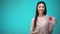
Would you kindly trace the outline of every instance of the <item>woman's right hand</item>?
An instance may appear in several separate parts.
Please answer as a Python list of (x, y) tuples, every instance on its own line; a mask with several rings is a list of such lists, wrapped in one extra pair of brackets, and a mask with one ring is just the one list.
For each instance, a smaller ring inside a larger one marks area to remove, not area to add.
[(35, 31), (31, 31), (31, 34), (36, 34), (40, 32), (40, 28), (38, 26)]
[(33, 31), (33, 32), (30, 33), (32, 34), (37, 34), (37, 31)]
[(40, 28), (38, 24), (36, 28), (37, 33), (41, 32), (40, 31)]

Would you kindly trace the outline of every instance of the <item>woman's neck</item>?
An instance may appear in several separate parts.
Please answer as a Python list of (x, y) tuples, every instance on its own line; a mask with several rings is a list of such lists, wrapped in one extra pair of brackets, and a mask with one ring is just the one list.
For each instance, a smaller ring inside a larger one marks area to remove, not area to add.
[(43, 17), (44, 15), (43, 14), (39, 14), (39, 17)]

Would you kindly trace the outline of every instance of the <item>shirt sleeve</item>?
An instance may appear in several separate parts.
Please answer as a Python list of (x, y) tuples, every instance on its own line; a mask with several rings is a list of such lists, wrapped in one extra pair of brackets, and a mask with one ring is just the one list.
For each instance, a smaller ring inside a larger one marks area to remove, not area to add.
[(34, 26), (34, 18), (32, 18), (31, 22), (31, 26), (30, 31), (32, 31)]

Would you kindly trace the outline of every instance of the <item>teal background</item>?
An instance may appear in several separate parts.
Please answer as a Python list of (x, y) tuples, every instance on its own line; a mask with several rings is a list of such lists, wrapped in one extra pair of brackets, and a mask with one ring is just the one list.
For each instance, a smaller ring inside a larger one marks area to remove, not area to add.
[[(36, 5), (38, 1), (41, 1), (39, 0), (0, 0), (0, 34), (30, 34), (30, 32), (31, 20), (34, 16), (35, 15)], [(60, 14), (59, 16), (60, 12), (60, 0), (42, 0), (45, 1), (47, 6), (47, 10), (48, 14), (54, 16), (57, 20), (57, 22), (54, 28), (53, 33), (54, 34), (60, 34)]]

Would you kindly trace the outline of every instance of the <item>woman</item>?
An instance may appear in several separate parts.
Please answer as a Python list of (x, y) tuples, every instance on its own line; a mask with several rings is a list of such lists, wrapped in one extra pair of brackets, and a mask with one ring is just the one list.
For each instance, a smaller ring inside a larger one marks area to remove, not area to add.
[(36, 15), (33, 19), (32, 17), (32, 23), (30, 32), (32, 33), (30, 34), (52, 34), (52, 32), (53, 28), (56, 23), (56, 19), (52, 16), (48, 16), (47, 13), (46, 6), (45, 2), (41, 1), (37, 3), (36, 10)]

